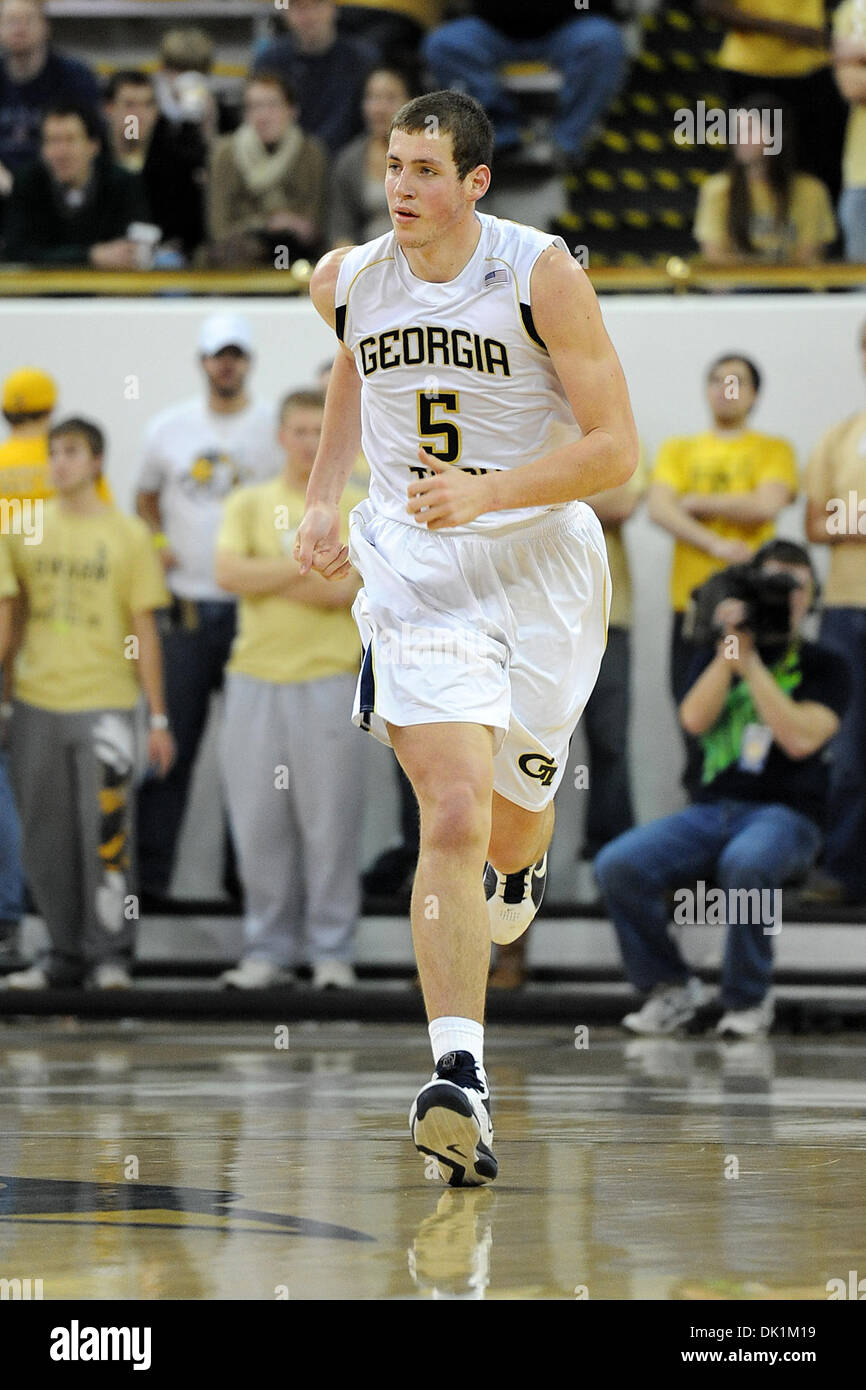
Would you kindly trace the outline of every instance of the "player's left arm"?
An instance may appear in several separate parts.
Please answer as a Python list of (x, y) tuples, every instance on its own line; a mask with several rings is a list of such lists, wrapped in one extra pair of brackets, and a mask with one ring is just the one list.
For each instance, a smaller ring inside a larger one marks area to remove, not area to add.
[(410, 485), (408, 511), (432, 529), (463, 524), (487, 512), (564, 503), (622, 486), (633, 475), (639, 459), (639, 442), (623, 371), (603, 324), (596, 296), (582, 268), (565, 252), (552, 246), (538, 258), (531, 277), (532, 316), (583, 436), (519, 467), (473, 476), (442, 464), (422, 449), (418, 456), (435, 474)]

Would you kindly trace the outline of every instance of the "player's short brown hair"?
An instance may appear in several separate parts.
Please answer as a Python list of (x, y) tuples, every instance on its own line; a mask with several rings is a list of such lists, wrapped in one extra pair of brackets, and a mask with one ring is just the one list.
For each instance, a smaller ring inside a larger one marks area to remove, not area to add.
[(105, 452), (105, 435), (101, 428), (94, 423), (81, 417), (73, 417), (61, 421), (48, 432), (49, 445), (56, 439), (61, 437), (76, 436), (83, 438), (89, 450), (95, 459), (101, 459)]
[(494, 129), (483, 107), (473, 98), (459, 91), (442, 90), (417, 97), (400, 108), (393, 118), (390, 131), (401, 130), (410, 133), (450, 134), (452, 139), (452, 153), (458, 176), (461, 180), (480, 165), (490, 165), (493, 155)]
[(293, 408), (324, 410), (325, 402), (325, 393), (313, 388), (295, 390), (287, 394), (280, 403), (279, 412), (279, 422), (282, 424), (288, 412)]

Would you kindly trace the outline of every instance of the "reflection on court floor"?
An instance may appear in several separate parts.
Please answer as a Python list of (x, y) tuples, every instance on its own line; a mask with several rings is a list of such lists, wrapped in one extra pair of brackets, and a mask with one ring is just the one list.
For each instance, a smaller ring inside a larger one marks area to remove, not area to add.
[(103, 1299), (551, 1298), (555, 1299), (752, 1298), (826, 1299), (828, 1281), (866, 1272), (864, 1073), (866, 1038), (857, 1035), (727, 1044), (701, 1040), (625, 1040), (613, 1030), (590, 1029), (584, 1048), (567, 1027), (491, 1027), (487, 1047), (501, 1179), (490, 1188), (459, 1192), (430, 1179), (408, 1138), (405, 1112), (432, 1067), (424, 1033), (416, 1028), (368, 1024), (100, 1025), (60, 1022), (0, 1024), (0, 1296)]

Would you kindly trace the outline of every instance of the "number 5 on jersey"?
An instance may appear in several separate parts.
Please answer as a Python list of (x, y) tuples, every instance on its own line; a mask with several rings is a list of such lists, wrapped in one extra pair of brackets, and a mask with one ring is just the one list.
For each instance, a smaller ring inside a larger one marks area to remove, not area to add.
[(459, 392), (442, 392), (434, 394), (418, 391), (417, 396), (418, 429), (421, 445), (443, 463), (452, 464), (458, 461), (462, 452), (461, 432), (457, 424), (438, 415), (438, 411), (453, 414), (459, 413)]

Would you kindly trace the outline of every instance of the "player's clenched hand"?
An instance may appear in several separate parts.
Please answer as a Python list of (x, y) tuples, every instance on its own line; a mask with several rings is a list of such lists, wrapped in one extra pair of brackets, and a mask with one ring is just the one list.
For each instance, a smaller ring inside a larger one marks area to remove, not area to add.
[(307, 508), (297, 534), (294, 549), (294, 557), (298, 563), (301, 576), (313, 569), (329, 579), (343, 579), (351, 572), (351, 565), (348, 558), (348, 548), (340, 542), (340, 517), (337, 507), (322, 503), (316, 503)]
[(418, 457), (429, 468), (433, 470), (434, 476), (415, 481), (409, 486), (407, 511), (419, 522), (431, 530), (466, 524), (491, 508), (486, 477), (474, 475), (444, 463), (419, 446)]

